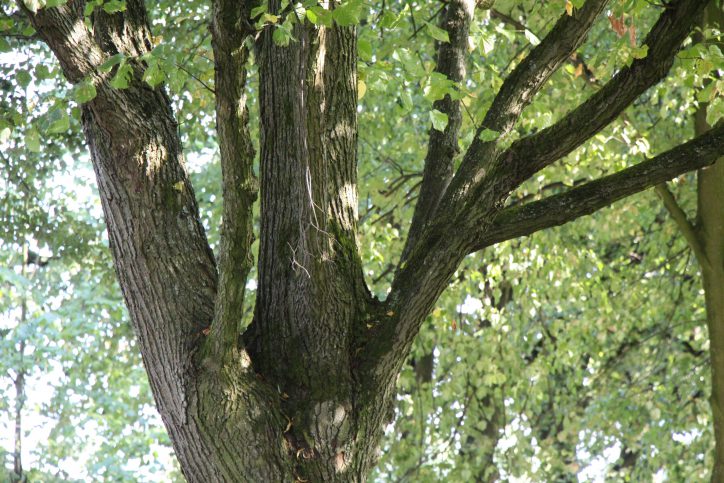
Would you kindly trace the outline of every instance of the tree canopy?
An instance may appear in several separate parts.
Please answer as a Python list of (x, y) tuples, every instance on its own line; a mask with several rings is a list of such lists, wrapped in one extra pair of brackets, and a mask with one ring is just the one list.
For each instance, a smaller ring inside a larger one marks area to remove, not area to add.
[(545, 481), (717, 479), (724, 458), (724, 406), (711, 382), (724, 394), (724, 349), (713, 335), (724, 328), (719, 296), (724, 288), (724, 174), (718, 158), (724, 153), (721, 4), (718, 0), (512, 1), (505, 0), (289, 2), (90, 0), (5, 0), (0, 11), (0, 259), (0, 408), (6, 471), (10, 480), (23, 474), (31, 481), (203, 481), (250, 481), (266, 477), (294, 481)]

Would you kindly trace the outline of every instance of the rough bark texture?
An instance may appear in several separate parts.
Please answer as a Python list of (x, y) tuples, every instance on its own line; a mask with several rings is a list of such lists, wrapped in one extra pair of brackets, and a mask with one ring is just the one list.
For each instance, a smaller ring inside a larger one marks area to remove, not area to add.
[[(223, 173), (224, 221), (218, 271), (199, 218), (195, 197), (185, 169), (174, 116), (164, 88), (152, 88), (142, 82), (143, 63), (136, 58), (150, 49), (150, 34), (143, 0), (127, 0), (127, 10), (118, 14), (93, 13), (93, 30), (85, 27), (82, 16), (84, 1), (73, 0), (62, 6), (26, 14), (57, 57), (70, 83), (91, 80), (98, 95), (82, 106), (83, 126), (95, 169), (115, 265), (157, 405), (188, 481), (364, 481), (375, 462), (383, 427), (390, 421), (397, 377), (421, 325), (463, 257), (482, 246), (580, 217), (627, 195), (700, 166), (721, 154), (721, 128), (623, 173), (633, 180), (620, 190), (608, 177), (577, 188), (566, 194), (501, 213), (503, 199), (529, 176), (572, 150), (611, 121), (644, 90), (662, 78), (705, 1), (685, 0), (669, 3), (648, 38), (649, 56), (626, 69), (558, 124), (499, 153), (496, 142), (474, 141), (448, 188), (460, 121), (460, 106), (446, 97), (436, 105), (450, 116), (448, 130), (430, 132), (422, 196), (409, 243), (386, 302), (374, 301), (367, 289), (358, 252), (356, 175), (357, 119), (356, 28), (315, 26), (301, 18), (293, 25), (293, 40), (287, 47), (274, 44), (271, 24), (255, 32), (248, 17), (251, 4), (220, 0), (214, 2), (212, 30), (216, 68), (217, 126)], [(481, 128), (506, 133), (551, 74), (574, 52), (607, 2), (590, 0), (572, 16), (563, 15), (547, 37), (507, 78)], [(255, 318), (241, 339), (238, 333), (253, 236), (251, 209), (256, 190), (245, 100), (246, 38), (253, 35), (259, 72), (261, 221)], [(466, 33), (471, 17), (471, 1), (457, 0), (446, 5), (441, 22), (452, 42), (438, 44), (438, 72), (463, 83)], [(118, 51), (128, 55), (135, 74), (127, 90), (114, 90), (97, 66)], [(539, 208), (566, 200), (566, 217), (551, 217)], [(267, 10), (283, 17), (293, 14), (271, 0)], [(510, 218), (515, 229), (502, 232), (498, 221)]]

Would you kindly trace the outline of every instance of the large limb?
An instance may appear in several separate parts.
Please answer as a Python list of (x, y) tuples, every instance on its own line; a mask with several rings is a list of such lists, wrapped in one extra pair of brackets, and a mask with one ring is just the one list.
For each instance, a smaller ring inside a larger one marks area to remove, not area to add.
[[(457, 201), (462, 199), (472, 185), (478, 184), (483, 178), (475, 173), (485, 172), (483, 165), (487, 157), (495, 154), (495, 143), (480, 141), (477, 135), (462, 161), (461, 166), (446, 191), (434, 216), (424, 225), (422, 233), (410, 232), (416, 238), (406, 245), (407, 256), (401, 260), (388, 302), (392, 308), (389, 312), (399, 314), (380, 323), (374, 331), (385, 335), (369, 336), (385, 339), (385, 348), (372, 351), (379, 361), (372, 377), (376, 379), (387, 371), (394, 371), (401, 365), (423, 320), (442, 291), (461, 260), (469, 251), (470, 240), (460, 233), (454, 222)], [(572, 16), (563, 14), (549, 34), (507, 78), (496, 97), (477, 134), (487, 128), (503, 133), (510, 130), (524, 108), (558, 67), (580, 46), (596, 18), (606, 5), (607, 0), (590, 0)]]
[[(458, 142), (458, 135), (462, 120), (461, 102), (448, 95), (434, 102), (433, 108), (448, 116), (448, 124), (442, 132), (431, 127), (429, 132), (428, 149), (424, 163), (423, 177), (417, 202), (402, 257), (403, 261), (427, 222), (433, 215), (442, 196), (452, 178), (454, 167), (454, 158), (459, 151)], [(475, 0), (455, 0), (445, 4), (440, 23), (441, 28), (448, 32), (449, 42), (437, 42), (437, 61), (435, 72), (443, 75), (455, 83), (461, 83), (465, 80), (468, 36), (469, 29), (475, 7)]]
[(564, 224), (594, 212), (630, 195), (657, 185), (684, 173), (710, 165), (720, 156), (724, 145), (724, 122), (721, 125), (694, 139), (646, 161), (556, 195), (550, 196), (541, 200), (502, 210), (494, 219), (491, 225), (476, 235), (476, 250), (518, 237), (526, 236), (543, 229)]
[[(72, 1), (55, 8), (25, 13), (59, 60), (67, 78), (74, 84), (85, 80), (94, 84), (97, 96), (82, 106), (82, 121), (98, 183), (114, 263), (157, 405), (188, 481), (278, 481), (290, 478), (291, 472), (284, 462), (280, 444), (285, 422), (279, 411), (278, 396), (255, 379), (246, 357), (239, 357), (237, 364), (215, 372), (217, 377), (210, 383), (194, 357), (213, 318), (217, 284), (216, 266), (200, 220), (194, 193), (186, 171), (175, 119), (164, 88), (151, 88), (142, 81), (143, 63), (136, 57), (149, 51), (151, 44), (145, 9), (142, 0), (128, 0), (125, 11), (111, 16), (99, 11), (93, 14), (93, 32), (84, 25), (83, 1)], [(126, 54), (134, 72), (127, 89), (119, 90), (110, 87), (111, 74), (96, 69), (107, 57), (119, 52)]]
[(708, 2), (707, 0), (680, 0), (669, 3), (645, 39), (643, 44), (649, 48), (645, 58), (634, 60), (630, 66), (625, 67), (591, 97), (551, 127), (515, 142), (500, 158), (500, 169), (505, 171), (500, 189), (509, 192), (535, 173), (571, 152), (609, 124), (641, 94), (664, 78), (671, 67), (679, 48), (688, 35), (694, 23)]
[(250, 19), (250, 3), (231, 0), (215, 0), (213, 4), (213, 14), (211, 28), (215, 67), (216, 118), (222, 175), (223, 203), (223, 219), (219, 263), (219, 284), (215, 316), (210, 335), (215, 358), (223, 358), (236, 344), (243, 307), (246, 281), (249, 272), (253, 265), (251, 246), (254, 237), (252, 208), (257, 194), (257, 181), (253, 172), (254, 150), (249, 130), (249, 116), (246, 104), (246, 65), (249, 53), (244, 41), (255, 31)]
[(524, 108), (529, 104), (540, 89), (550, 77), (582, 44), (596, 19), (606, 6), (608, 0), (588, 0), (581, 9), (577, 10), (570, 16), (564, 13), (547, 35), (513, 71), (503, 83), (464, 157), (462, 163), (451, 184), (449, 196), (453, 203), (465, 197), (466, 193), (481, 183), (487, 167), (493, 162), (496, 154), (496, 143), (491, 141), (485, 142), (480, 139), (480, 135), (486, 128), (505, 136), (513, 128)]

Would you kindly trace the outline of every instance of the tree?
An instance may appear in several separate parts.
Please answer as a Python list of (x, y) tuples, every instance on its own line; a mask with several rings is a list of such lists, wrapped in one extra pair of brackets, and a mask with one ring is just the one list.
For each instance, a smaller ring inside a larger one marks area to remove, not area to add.
[[(357, 25), (364, 16), (362, 1), (352, 1), (325, 7), (315, 4), (213, 2), (211, 27), (215, 78), (213, 89), (223, 185), (223, 223), (218, 260), (212, 254), (185, 166), (178, 128), (163, 81), (145, 6), (140, 0), (101, 3), (75, 1), (29, 2), (20, 5), (36, 32), (55, 54), (81, 105), (81, 120), (96, 174), (114, 262), (157, 405), (168, 430), (185, 477), (191, 481), (363, 481), (375, 463), (382, 430), (391, 416), (396, 392), (395, 382), (423, 323), (465, 256), (497, 243), (571, 221), (635, 193), (714, 162), (721, 155), (724, 127), (720, 122), (700, 136), (632, 166), (535, 201), (504, 207), (505, 200), (523, 183), (594, 137), (668, 72), (707, 1), (681, 0), (666, 4), (641, 45), (631, 50), (632, 60), (590, 97), (550, 126), (532, 133), (515, 130), (522, 113), (561, 65), (577, 52), (608, 1), (567, 2), (552, 28), (502, 82), (480, 122), (468, 126), (475, 135), (464, 144), (463, 121), (468, 39), (476, 5), (470, 0), (451, 1), (439, 7), (439, 26), (425, 24), (436, 43), (435, 75), (429, 76), (434, 102), (419, 197), (387, 298), (381, 300), (368, 292), (358, 241), (357, 158), (357, 101), (367, 87), (357, 74), (358, 54), (368, 56), (370, 43), (358, 44)], [(254, 264), (254, 205), (258, 190), (261, 194), (256, 300), (252, 324), (240, 334), (247, 277)], [(259, 97), (259, 180), (254, 176), (254, 145), (246, 102), (249, 92)], [(259, 76), (258, 91), (246, 85), (251, 53)], [(392, 24), (400, 20), (382, 5), (379, 21)], [(467, 145), (456, 168), (460, 144)]]
[[(724, 185), (724, 163), (718, 162), (711, 166), (697, 171), (697, 195), (696, 222), (691, 224), (686, 213), (677, 202), (673, 193), (663, 184), (656, 187), (664, 203), (696, 257), (701, 269), (706, 303), (707, 321), (710, 342), (712, 387), (711, 404), (714, 417), (714, 430), (716, 442), (716, 453), (712, 481), (724, 480), (724, 421), (720, 415), (724, 414), (724, 383), (722, 355), (724, 351), (722, 332), (724, 328), (724, 265), (723, 261), (724, 229), (724, 200), (722, 196)], [(699, 26), (703, 29), (709, 24), (720, 30), (724, 25), (724, 12), (713, 3), (707, 9)], [(711, 128), (707, 121), (707, 99), (704, 95), (702, 104), (694, 115), (694, 129), (697, 134), (705, 133)]]

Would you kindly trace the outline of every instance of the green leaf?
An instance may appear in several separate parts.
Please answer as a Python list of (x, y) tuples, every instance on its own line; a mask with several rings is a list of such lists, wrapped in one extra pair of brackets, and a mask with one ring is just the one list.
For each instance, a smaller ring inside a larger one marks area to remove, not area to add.
[(10, 137), (12, 133), (12, 131), (10, 127), (3, 127), (0, 131), (0, 144), (2, 144), (9, 140)]
[(339, 26), (351, 26), (359, 23), (362, 13), (363, 4), (361, 0), (352, 0), (336, 7), (332, 12), (332, 18)]
[(110, 57), (102, 64), (98, 68), (100, 72), (110, 72), (114, 66), (122, 62), (125, 57), (123, 54), (119, 53), (114, 55)]
[(60, 133), (65, 132), (69, 129), (70, 125), (70, 120), (65, 110), (61, 109), (53, 109), (48, 115), (48, 127), (47, 131), (50, 133)]
[(434, 129), (440, 131), (444, 131), (448, 124), (448, 115), (436, 109), (430, 110), (430, 120), (432, 124)]
[(448, 32), (436, 26), (429, 22), (426, 22), (426, 27), (430, 35), (435, 39), (439, 41), (449, 43), (449, 36)]
[(582, 8), (585, 2), (585, 0), (571, 0), (571, 2), (575, 8), (579, 9)]
[(318, 6), (310, 6), (306, 12), (306, 16), (313, 24), (318, 25), (320, 24), (326, 27), (331, 27), (334, 22), (332, 16), (332, 12), (322, 7)]
[(40, 143), (40, 135), (36, 128), (32, 127), (25, 132), (24, 142), (27, 149), (31, 152), (36, 153), (40, 152), (41, 148)]
[(161, 70), (157, 61), (151, 61), (145, 71), (144, 70), (143, 80), (152, 87), (156, 87), (163, 83), (165, 79), (165, 73)]
[(500, 135), (500, 133), (496, 131), (486, 128), (482, 130), (478, 136), (479, 139), (484, 142), (487, 142), (496, 140)]
[(22, 87), (24, 90), (28, 86), (32, 78), (31, 77), (30, 73), (25, 70), (21, 70), (19, 71), (18, 71), (15, 78), (18, 85)]
[(372, 60), (372, 45), (368, 40), (364, 39), (359, 39), (357, 45), (358, 49), (358, 53), (361, 59), (368, 62)]
[(97, 94), (96, 87), (92, 82), (88, 80), (84, 80), (76, 85), (73, 91), (73, 96), (78, 103), (81, 104), (93, 100)]
[(631, 54), (631, 56), (635, 59), (641, 59), (645, 58), (648, 54), (648, 45), (642, 45), (642, 46), (632, 49)]
[(275, 44), (281, 46), (287, 46), (293, 38), (290, 31), (283, 25), (278, 25), (274, 30), (272, 37)]
[(96, 89), (93, 83), (89, 80), (84, 80), (75, 86), (74, 93), (74, 97), (77, 102), (81, 104), (88, 102), (96, 97), (97, 93)]
[(316, 25), (318, 24), (319, 18), (317, 14), (312, 9), (308, 9), (304, 12), (306, 17), (312, 24)]
[(126, 0), (107, 0), (103, 5), (103, 10), (110, 14), (126, 11)]
[(124, 89), (128, 87), (130, 83), (132, 76), (132, 69), (130, 65), (126, 62), (126, 59), (123, 59), (119, 66), (117, 71), (115, 75), (110, 82), (111, 86), (117, 89)]
[(268, 6), (266, 2), (263, 2), (262, 5), (256, 7), (251, 10), (250, 15), (251, 18), (254, 19), (263, 13), (266, 13), (268, 10)]

